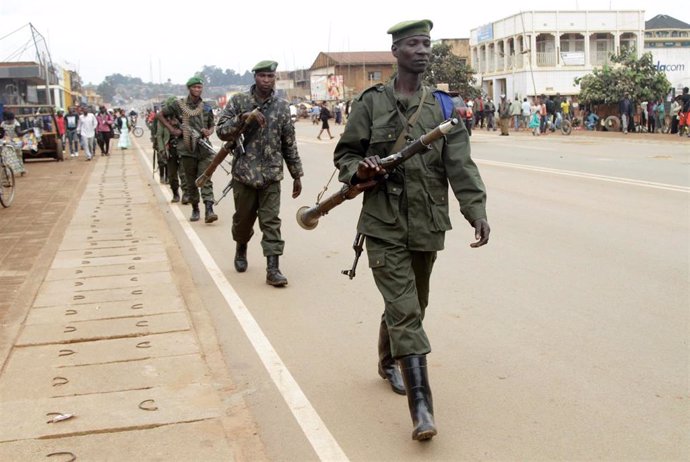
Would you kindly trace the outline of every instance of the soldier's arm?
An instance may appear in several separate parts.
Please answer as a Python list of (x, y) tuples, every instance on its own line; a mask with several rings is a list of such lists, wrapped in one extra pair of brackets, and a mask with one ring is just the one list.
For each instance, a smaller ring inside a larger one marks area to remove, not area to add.
[(234, 96), (226, 105), (221, 114), (217, 124), (216, 131), (220, 139), (222, 139), (235, 132), (241, 124), (239, 102)]
[(334, 153), (334, 164), (339, 170), (339, 180), (344, 183), (350, 185), (357, 182), (355, 177), (360, 163), (365, 157), (368, 150), (371, 133), (371, 115), (368, 109), (368, 103), (360, 98), (353, 102), (347, 126), (336, 146)]

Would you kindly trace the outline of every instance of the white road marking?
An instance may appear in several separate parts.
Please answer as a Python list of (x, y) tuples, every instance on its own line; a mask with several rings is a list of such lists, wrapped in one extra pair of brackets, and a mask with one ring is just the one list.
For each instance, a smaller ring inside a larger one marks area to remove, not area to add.
[[(319, 458), (324, 461), (348, 461), (348, 458), (307, 398), (290, 372), (258, 324), (214, 260), (194, 229), (178, 207), (169, 205), (173, 194), (166, 188), (160, 188), (171, 210), (230, 308), (292, 413)], [(153, 167), (141, 147), (137, 143), (137, 149), (148, 171), (152, 172)]]
[(686, 193), (690, 193), (690, 187), (680, 186), (675, 185), (638, 180), (594, 174), (564, 170), (542, 167), (538, 167), (490, 160), (474, 159), (477, 164), (480, 164), (512, 168), (537, 172), (582, 178), (615, 183), (625, 184), (644, 187)]

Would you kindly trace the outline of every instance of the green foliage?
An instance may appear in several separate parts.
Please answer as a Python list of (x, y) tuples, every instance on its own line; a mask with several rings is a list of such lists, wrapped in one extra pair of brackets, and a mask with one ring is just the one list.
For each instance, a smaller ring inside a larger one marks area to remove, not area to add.
[(596, 69), (590, 74), (574, 79), (575, 84), (581, 87), (580, 98), (583, 103), (588, 104), (614, 103), (620, 101), (627, 91), (633, 101), (646, 101), (655, 100), (665, 97), (672, 87), (664, 72), (658, 70), (654, 64), (651, 53), (645, 53), (638, 59), (634, 51), (625, 50), (620, 54), (611, 56), (612, 65), (605, 65), (601, 68)]
[(449, 91), (453, 92), (457, 92), (464, 98), (474, 98), (480, 94), (479, 89), (475, 87), (476, 81), (473, 70), (469, 67), (462, 63), (461, 59), (452, 53), (449, 45), (440, 43), (433, 46), (430, 60), (430, 64), (424, 75), (424, 80), (431, 85), (435, 85), (439, 83), (448, 83)]

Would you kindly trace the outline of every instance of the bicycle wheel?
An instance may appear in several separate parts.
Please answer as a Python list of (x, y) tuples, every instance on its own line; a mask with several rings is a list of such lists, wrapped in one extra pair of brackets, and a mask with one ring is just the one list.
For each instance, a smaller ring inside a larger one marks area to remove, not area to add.
[(8, 166), (4, 164), (0, 166), (0, 204), (5, 208), (10, 206), (14, 198), (15, 190), (15, 182), (14, 173), (12, 169)]
[(139, 127), (135, 127), (133, 130), (133, 132), (134, 136), (139, 137), (143, 136), (144, 132), (143, 128)]
[(566, 135), (570, 135), (572, 131), (572, 126), (571, 122), (567, 120), (563, 120), (561, 123), (561, 127), (560, 127), (562, 134)]

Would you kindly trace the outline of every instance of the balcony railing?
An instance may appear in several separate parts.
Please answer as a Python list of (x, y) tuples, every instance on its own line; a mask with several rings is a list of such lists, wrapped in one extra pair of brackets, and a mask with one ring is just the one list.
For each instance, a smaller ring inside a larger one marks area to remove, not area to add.
[(606, 51), (590, 51), (590, 61), (592, 66), (601, 66), (610, 63), (610, 53), (612, 52)]
[(556, 52), (537, 52), (536, 54), (537, 62), (537, 66), (541, 66), (546, 67), (556, 66)]

